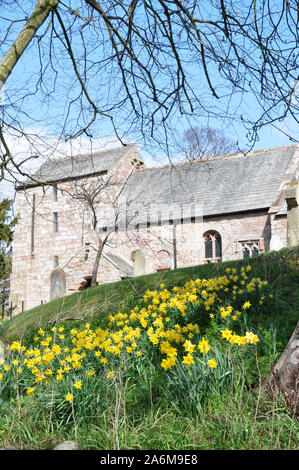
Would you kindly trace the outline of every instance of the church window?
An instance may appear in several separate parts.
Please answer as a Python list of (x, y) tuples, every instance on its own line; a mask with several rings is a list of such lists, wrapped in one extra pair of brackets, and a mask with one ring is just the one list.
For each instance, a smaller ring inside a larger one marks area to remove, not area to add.
[(222, 255), (222, 248), (221, 237), (219, 233), (215, 231), (209, 231), (204, 234), (204, 261), (207, 263), (216, 262), (221, 261)]
[(58, 212), (53, 212), (53, 216), (54, 232), (57, 233), (58, 231)]
[(91, 249), (87, 248), (85, 250), (84, 260), (87, 261), (89, 257), (90, 250)]
[(58, 201), (58, 192), (57, 185), (54, 185), (53, 188), (53, 201), (56, 202)]
[(85, 248), (84, 261), (87, 261), (89, 259), (90, 249), (90, 244), (89, 242), (85, 242)]
[(54, 256), (54, 269), (58, 267), (59, 265), (59, 257), (58, 256)]
[(260, 251), (260, 245), (259, 240), (246, 240), (248, 241), (244, 241), (240, 242), (242, 247), (243, 259), (250, 258), (254, 257), (259, 255)]

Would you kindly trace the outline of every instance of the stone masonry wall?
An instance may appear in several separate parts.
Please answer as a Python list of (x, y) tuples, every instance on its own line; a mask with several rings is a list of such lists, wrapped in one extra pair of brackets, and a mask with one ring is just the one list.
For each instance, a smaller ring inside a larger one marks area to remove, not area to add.
[[(74, 182), (58, 183), (58, 200), (54, 201), (54, 192), (52, 186), (26, 188), (17, 192), (16, 203), (16, 211), (21, 216), (15, 230), (13, 245), (13, 265), (11, 277), (11, 287), (10, 300), (14, 308), (13, 314), (17, 313), (24, 309), (29, 309), (49, 300), (50, 292), (50, 276), (57, 260), (60, 266), (66, 272), (67, 294), (71, 293), (79, 288), (86, 275), (91, 274), (95, 249), (98, 245), (97, 238), (91, 224), (91, 211), (79, 201), (69, 195), (74, 193)], [(139, 155), (132, 149), (118, 163), (117, 168), (111, 168), (108, 175), (116, 175), (118, 184), (112, 188), (115, 193), (119, 191), (133, 169), (132, 160)], [(54, 232), (54, 212), (58, 213), (58, 232)], [(86, 242), (90, 243), (90, 256), (85, 260), (86, 249), (88, 249)], [(35, 207), (33, 220), (33, 197), (35, 197), (34, 205)], [(109, 265), (107, 271), (116, 269)], [(81, 182), (86, 182), (87, 178), (83, 178)], [(80, 186), (80, 179), (75, 185)], [(32, 231), (34, 236), (32, 245)], [(99, 203), (98, 210), (102, 207)]]
[[(201, 222), (177, 224), (175, 232), (176, 240), (177, 268), (201, 264), (205, 262), (203, 235), (208, 231), (216, 231), (222, 236), (222, 261), (240, 259), (243, 255), (240, 240), (260, 240), (261, 251), (268, 251), (271, 237), (271, 220), (266, 211), (251, 213), (205, 218)], [(161, 251), (169, 253), (169, 268), (174, 269), (174, 246), (173, 242), (174, 230), (174, 225), (163, 225), (138, 230), (119, 234), (114, 246), (113, 253), (118, 254), (129, 262), (133, 250), (140, 249), (146, 258), (146, 273), (152, 273), (162, 267), (160, 257)], [(281, 225), (281, 238), (285, 241), (284, 226)], [(164, 263), (164, 268), (168, 265)]]
[[(16, 205), (21, 217), (15, 231), (13, 247), (13, 266), (11, 278), (11, 293), (10, 300), (15, 308), (13, 314), (33, 307), (50, 299), (50, 275), (57, 261), (66, 274), (66, 295), (70, 294), (78, 290), (87, 276), (91, 276), (98, 240), (91, 224), (91, 214), (87, 207), (68, 194), (74, 189), (73, 182), (58, 184), (58, 201), (54, 201), (53, 187), (36, 187), (18, 191)], [(132, 252), (140, 249), (146, 260), (145, 274), (151, 273), (161, 269), (173, 269), (175, 265), (174, 246), (176, 247), (176, 264), (177, 268), (205, 263), (203, 235), (208, 231), (216, 231), (222, 236), (222, 261), (242, 258), (241, 240), (260, 240), (262, 250), (269, 251), (271, 238), (274, 232), (283, 247), (286, 243), (286, 216), (274, 219), (266, 210), (249, 213), (220, 216), (201, 219), (195, 223), (171, 224), (135, 229), (125, 232), (121, 230), (111, 235), (104, 250), (103, 254), (113, 253), (132, 265)], [(122, 272), (102, 255), (98, 273), (98, 283), (102, 284), (120, 280)], [(133, 170), (132, 160), (135, 152), (129, 154), (108, 172), (119, 179), (118, 190)], [(32, 209), (33, 195), (35, 195), (34, 228), (34, 245), (32, 245)], [(58, 212), (58, 232), (54, 231), (53, 213)], [(102, 210), (99, 203), (98, 210)]]

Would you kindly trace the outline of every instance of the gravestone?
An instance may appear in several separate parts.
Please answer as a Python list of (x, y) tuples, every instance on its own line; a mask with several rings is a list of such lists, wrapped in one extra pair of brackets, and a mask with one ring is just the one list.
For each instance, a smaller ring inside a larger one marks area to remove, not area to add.
[(50, 300), (51, 300), (62, 297), (66, 295), (66, 279), (64, 271), (61, 268), (57, 267), (51, 272), (50, 281)]
[(5, 360), (5, 353), (6, 347), (4, 343), (0, 340), (0, 360)]
[(133, 261), (133, 275), (136, 276), (140, 276), (146, 274), (146, 260), (144, 256), (141, 251), (142, 250), (137, 250), (131, 253), (131, 261)]
[(80, 446), (74, 441), (65, 441), (55, 447), (53, 450), (80, 450)]

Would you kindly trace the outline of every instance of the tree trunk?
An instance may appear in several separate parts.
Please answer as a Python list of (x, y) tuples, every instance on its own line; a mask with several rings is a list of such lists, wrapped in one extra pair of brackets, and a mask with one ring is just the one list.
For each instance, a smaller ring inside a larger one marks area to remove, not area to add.
[(96, 257), (93, 269), (91, 281), (91, 286), (93, 286), (97, 285), (97, 276), (99, 264), (103, 250), (105, 243), (107, 238), (102, 242), (103, 241), (99, 241), (99, 247), (97, 251)]
[(59, 0), (39, 0), (36, 5), (34, 11), (28, 20), (26, 24), (11, 47), (3, 58), (0, 63), (0, 89), (2, 88), (17, 62), (35, 35), (37, 31), (47, 18), (51, 10), (55, 9)]
[(295, 329), (285, 349), (268, 377), (264, 383), (264, 385), (269, 392), (273, 395), (277, 395), (279, 393), (283, 393), (288, 404), (294, 413), (294, 414), (299, 415), (299, 320)]

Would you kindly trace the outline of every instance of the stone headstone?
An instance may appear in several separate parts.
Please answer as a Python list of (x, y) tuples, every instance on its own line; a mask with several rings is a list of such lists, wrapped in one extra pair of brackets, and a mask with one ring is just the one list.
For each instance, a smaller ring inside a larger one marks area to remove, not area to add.
[(51, 300), (62, 297), (66, 295), (66, 279), (64, 271), (61, 268), (57, 267), (51, 272), (50, 281), (50, 300)]
[(80, 448), (78, 444), (74, 441), (65, 441), (55, 447), (53, 450), (79, 450)]
[(4, 447), (0, 448), (0, 451), (5, 450), (18, 450), (16, 448), (8, 446), (9, 447)]
[(131, 261), (133, 261), (133, 275), (136, 276), (140, 276), (146, 274), (146, 260), (144, 256), (141, 251), (142, 250), (137, 250), (131, 253)]
[(6, 347), (4, 343), (0, 340), (0, 358), (1, 360), (5, 360), (5, 351)]

